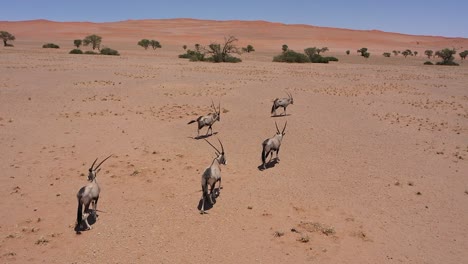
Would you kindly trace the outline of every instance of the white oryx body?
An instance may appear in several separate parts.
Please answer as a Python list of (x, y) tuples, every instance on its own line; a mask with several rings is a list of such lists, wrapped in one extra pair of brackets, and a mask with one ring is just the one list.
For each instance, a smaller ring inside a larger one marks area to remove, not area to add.
[[(211, 204), (214, 204), (213, 197), (216, 183), (219, 182), (218, 191), (219, 192), (221, 188), (221, 165), (226, 165), (227, 163), (225, 156), (224, 149), (222, 143), (218, 140), (221, 146), (222, 151), (221, 152), (216, 148), (208, 141), (205, 139), (216, 151), (217, 157), (214, 159), (209, 167), (205, 169), (204, 174), (203, 172), (201, 180), (202, 194), (202, 203), (200, 213), (203, 214), (206, 212), (204, 210), (205, 198), (208, 197)], [(210, 186), (210, 191), (208, 194), (208, 189)]]
[(289, 104), (293, 104), (293, 98), (291, 94), (287, 92), (288, 98), (276, 98), (273, 103), (271, 110), (271, 114), (274, 116), (276, 116), (276, 110), (281, 107), (283, 107), (283, 115), (286, 115), (286, 109)]
[[(101, 170), (99, 168), (102, 164), (105, 161), (113, 155), (110, 155), (96, 166), (96, 168), (93, 168), (97, 160), (97, 157), (89, 169), (88, 179), (89, 183), (85, 186), (81, 188), (77, 194), (78, 205), (77, 214), (77, 228), (81, 226), (82, 220), (84, 220), (86, 224), (87, 229), (93, 229), (89, 224), (87, 219), (90, 214), (91, 213), (96, 217), (97, 205), (100, 193), (100, 187), (96, 180), (97, 173)], [(90, 212), (89, 208), (92, 203), (93, 205), (93, 212), (92, 212)], [(84, 205), (84, 210), (82, 209)]]
[(277, 132), (274, 136), (263, 141), (262, 146), (262, 157), (261, 155), (263, 169), (266, 169), (266, 158), (271, 154), (270, 158), (270, 162), (273, 156), (273, 152), (276, 152), (276, 160), (278, 161), (280, 160), (278, 156), (282, 140), (285, 134), (284, 132), (287, 124), (287, 122), (286, 122), (282, 131), (283, 132), (280, 132), (276, 123), (275, 121), (275, 127), (276, 125)]
[(187, 124), (193, 124), (191, 123), (197, 122), (198, 126), (197, 132), (199, 136), (200, 129), (201, 129), (206, 126), (208, 126), (207, 130), (206, 135), (208, 135), (208, 133), (211, 129), (211, 134), (213, 133), (212, 126), (216, 121), (220, 121), (220, 105), (219, 103), (219, 108), (217, 110), (213, 103), (212, 101), (212, 106), (214, 110), (214, 113), (210, 113), (204, 116), (199, 116), (196, 120), (192, 120)]

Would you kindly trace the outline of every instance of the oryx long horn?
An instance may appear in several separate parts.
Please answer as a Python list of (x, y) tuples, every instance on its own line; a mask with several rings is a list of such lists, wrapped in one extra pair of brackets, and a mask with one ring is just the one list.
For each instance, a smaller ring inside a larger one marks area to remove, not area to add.
[(278, 133), (279, 133), (279, 129), (275, 120), (275, 125)]
[(218, 110), (219, 108), (218, 113), (219, 115), (221, 111), (220, 105), (220, 101), (219, 103)]
[(286, 130), (287, 122), (288, 121), (286, 121), (283, 129), (281, 133), (284, 134), (285, 128)]
[(206, 142), (216, 150), (218, 154), (221, 153), (215, 146), (211, 144), (208, 140), (204, 139)]
[(221, 146), (222, 152), (223, 155), (224, 153), (224, 148), (222, 143), (219, 139), (218, 137), (218, 140)]
[(96, 166), (95, 170), (96, 170), (109, 158), (114, 154), (112, 154), (107, 157)]
[(92, 171), (95, 164), (98, 159), (97, 157), (94, 162), (92, 164), (89, 170), (91, 171), (91, 169)]
[(213, 100), (210, 101), (212, 101), (212, 105), (211, 105), (215, 112), (217, 112), (217, 110), (214, 104)]

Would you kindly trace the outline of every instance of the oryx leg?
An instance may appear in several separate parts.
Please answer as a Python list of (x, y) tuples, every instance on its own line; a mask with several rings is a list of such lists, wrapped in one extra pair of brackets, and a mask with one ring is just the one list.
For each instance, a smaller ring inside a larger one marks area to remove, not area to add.
[(279, 162), (280, 160), (278, 155), (279, 153), (280, 149), (279, 147), (276, 151), (276, 161)]
[(211, 186), (210, 197), (209, 195), (210, 199), (210, 203), (213, 205), (214, 204), (213, 197), (215, 193), (214, 191), (215, 189), (216, 182), (214, 182)]
[(200, 214), (204, 214), (205, 213), (204, 210), (205, 198), (208, 193), (206, 189), (208, 187), (206, 186), (202, 186), (202, 203), (201, 207)]
[(99, 197), (99, 196), (94, 200), (93, 207), (93, 212), (95, 219), (96, 221), (97, 219), (97, 205)]
[(89, 209), (90, 204), (86, 204), (85, 207), (84, 211), (83, 218), (87, 227), (88, 230), (89, 228), (89, 230), (93, 228), (89, 225), (89, 224), (87, 219), (89, 215), (90, 214)]

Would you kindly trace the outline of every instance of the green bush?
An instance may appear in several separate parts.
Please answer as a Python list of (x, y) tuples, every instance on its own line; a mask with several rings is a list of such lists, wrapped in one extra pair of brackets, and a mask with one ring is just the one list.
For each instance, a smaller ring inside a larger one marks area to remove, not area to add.
[(443, 61), (441, 62), (437, 62), (436, 65), (451, 66), (459, 66), (459, 64), (453, 61)]
[(188, 49), (185, 54), (181, 54), (177, 56), (180, 58), (185, 58), (190, 60), (191, 61), (205, 61), (205, 55), (197, 51), (195, 51)]
[(84, 54), (92, 55), (96, 55), (100, 53), (98, 53), (93, 51), (85, 51)]
[(45, 44), (41, 47), (44, 48), (54, 48), (56, 49), (61, 48), (59, 46), (53, 43), (48, 43), (46, 44)]
[(434, 65), (431, 61), (427, 61), (423, 63), (425, 64), (423, 65)]
[(205, 59), (205, 61), (213, 62), (217, 63), (224, 62), (233, 63), (237, 63), (243, 61), (239, 58), (235, 57), (228, 54), (227, 53), (224, 57), (224, 59), (221, 54), (214, 54), (214, 55)]
[(74, 49), (70, 51), (69, 54), (83, 54), (82, 50), (78, 49)]
[(328, 56), (323, 58), (329, 61), (335, 61), (335, 62), (339, 61), (336, 57)]
[(120, 55), (117, 50), (116, 50), (109, 48), (105, 48), (101, 49), (100, 53), (103, 55), (109, 55), (118, 56)]
[(273, 58), (273, 62), (278, 62), (297, 63), (305, 63), (310, 62), (310, 61), (309, 57), (304, 54), (295, 52), (296, 51), (291, 50), (287, 50), (281, 54), (276, 56)]

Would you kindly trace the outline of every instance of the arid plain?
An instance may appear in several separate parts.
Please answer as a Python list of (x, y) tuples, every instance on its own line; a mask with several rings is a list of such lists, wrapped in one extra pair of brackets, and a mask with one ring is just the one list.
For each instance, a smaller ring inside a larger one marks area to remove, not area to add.
[[(459, 67), (425, 66), (424, 50), (445, 48), (468, 49), (468, 39), (405, 35), (375, 31), (360, 31), (262, 22), (218, 21), (176, 19), (131, 21), (111, 23), (57, 23), (46, 21), (0, 22), (0, 29), (16, 35), (13, 48), (0, 48), (0, 214), (0, 263), (381, 263), (465, 263), (468, 258), (468, 64), (457, 59)], [(215, 205), (202, 216), (197, 209), (201, 197), (200, 176), (214, 158), (213, 149), (203, 140), (196, 140), (196, 125), (187, 122), (209, 112), (211, 100), (221, 101), (221, 121), (212, 126), (216, 134), (208, 138), (212, 142), (222, 139), (228, 163), (222, 170), (223, 187)], [(74, 230), (77, 206), (76, 193), (86, 182), (87, 169), (96, 157), (103, 158), (110, 154), (115, 155), (105, 163), (97, 179), (102, 188), (98, 219), (91, 230), (76, 234)], [(222, 41), (228, 35), (236, 35), (240, 47), (251, 43), (257, 51), (241, 55), (243, 62), (235, 64), (192, 62), (176, 57), (183, 52), (182, 46)], [(311, 46), (329, 47), (328, 55), (336, 56), (341, 61), (328, 64), (289, 64), (272, 62), (272, 57), (280, 52), (282, 43), (297, 51)], [(287, 119), (288, 123), (280, 154), (281, 162), (263, 172), (259, 170), (262, 141), (275, 133), (275, 120), (281, 128)], [(70, 55), (74, 40), (92, 34), (103, 36), (103, 45), (119, 50), (121, 56)], [(286, 117), (269, 117), (272, 99), (286, 96), (286, 90), (294, 95)], [(384, 58), (381, 52), (406, 49), (418, 50), (419, 56)], [(164, 46), (156, 51), (143, 49), (135, 44), (142, 38), (156, 39)], [(357, 55), (356, 49), (368, 47), (372, 57), (366, 59)], [(59, 50), (41, 49), (41, 45), (49, 42), (60, 44)]]

